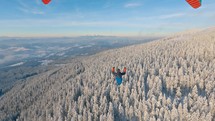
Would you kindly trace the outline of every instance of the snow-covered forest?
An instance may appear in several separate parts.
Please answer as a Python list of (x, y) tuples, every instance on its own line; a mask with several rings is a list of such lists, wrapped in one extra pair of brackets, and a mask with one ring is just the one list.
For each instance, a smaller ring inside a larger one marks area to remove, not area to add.
[[(30, 78), (16, 85), (7, 93), (0, 97), (0, 121), (7, 121), (13, 120), (20, 121), (124, 121), (128, 120), (137, 121), (186, 121), (190, 120), (197, 121), (215, 121), (215, 29), (208, 29), (199, 32), (179, 34), (159, 40), (140, 45), (136, 45), (107, 51), (91, 56), (74, 59), (66, 65), (58, 67), (52, 70)], [(123, 79), (123, 83), (118, 87), (110, 70), (114, 66), (120, 68), (127, 67), (127, 72)]]

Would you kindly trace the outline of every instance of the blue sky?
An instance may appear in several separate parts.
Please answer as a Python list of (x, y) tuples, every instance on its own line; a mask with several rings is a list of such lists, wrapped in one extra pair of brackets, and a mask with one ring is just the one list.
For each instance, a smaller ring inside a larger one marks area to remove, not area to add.
[(1, 0), (0, 7), (0, 36), (25, 37), (39, 37), (48, 36), (52, 37), (59, 36), (59, 37), (66, 36), (100, 35), (129, 36), (145, 36), (166, 35), (171, 33), (193, 29), (200, 29), (215, 26), (215, 0), (203, 0), (202, 7), (198, 9), (193, 9), (187, 4), (185, 0), (54, 0), (48, 5), (42, 4), (41, 0)]

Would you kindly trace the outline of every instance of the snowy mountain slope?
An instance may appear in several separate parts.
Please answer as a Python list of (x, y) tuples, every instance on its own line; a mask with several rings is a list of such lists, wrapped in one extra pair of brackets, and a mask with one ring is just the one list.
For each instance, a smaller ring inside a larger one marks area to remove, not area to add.
[[(177, 35), (149, 43), (105, 51), (92, 56), (78, 58), (73, 60), (68, 64), (36, 76), (31, 77), (21, 83), (16, 85), (13, 89), (0, 98), (0, 120), (6, 121), (10, 120), (27, 121), (74, 121), (98, 120), (102, 121), (121, 120), (194, 120), (207, 120), (205, 121), (215, 120), (215, 28), (188, 34)], [(117, 87), (114, 79), (110, 72), (110, 68), (114, 66), (121, 68), (125, 66), (129, 69), (124, 78), (123, 84)]]

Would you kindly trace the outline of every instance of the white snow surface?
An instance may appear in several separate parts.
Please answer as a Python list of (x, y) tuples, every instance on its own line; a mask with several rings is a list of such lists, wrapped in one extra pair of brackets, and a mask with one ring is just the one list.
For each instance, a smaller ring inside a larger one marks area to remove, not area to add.
[(24, 64), (24, 62), (20, 62), (15, 64), (10, 65), (10, 67), (12, 67), (19, 66)]

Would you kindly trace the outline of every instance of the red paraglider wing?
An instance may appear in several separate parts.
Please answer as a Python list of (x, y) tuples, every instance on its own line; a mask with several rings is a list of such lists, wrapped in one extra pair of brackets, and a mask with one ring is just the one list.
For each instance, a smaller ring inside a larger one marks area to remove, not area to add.
[[(194, 9), (195, 7), (195, 9), (200, 7), (201, 5), (201, 0), (186, 0)], [(43, 0), (41, 1), (45, 4), (48, 4), (52, 1), (50, 0)]]
[(201, 5), (201, 1), (199, 0), (186, 0), (194, 9), (195, 7), (195, 9), (200, 7)]
[(50, 0), (43, 0), (41, 1), (45, 4), (48, 4), (52, 1)]

